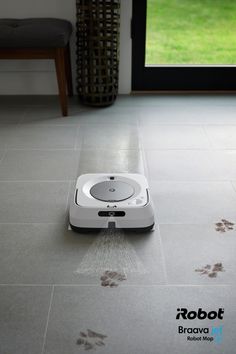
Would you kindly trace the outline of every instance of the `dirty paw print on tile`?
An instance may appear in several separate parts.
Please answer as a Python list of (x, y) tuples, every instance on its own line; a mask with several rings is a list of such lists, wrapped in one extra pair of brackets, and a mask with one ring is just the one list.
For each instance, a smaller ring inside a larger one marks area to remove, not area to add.
[(195, 272), (199, 272), (201, 276), (202, 275), (205, 275), (211, 278), (216, 278), (219, 272), (223, 272), (225, 271), (223, 266), (222, 263), (215, 263), (214, 265), (210, 265), (208, 264), (205, 266), (201, 268), (195, 269)]
[(216, 223), (215, 226), (215, 230), (221, 233), (225, 233), (225, 232), (234, 230), (234, 223), (231, 222), (225, 219), (221, 219), (221, 221)]
[(127, 279), (125, 274), (120, 273), (113, 271), (105, 271), (103, 275), (100, 278), (102, 287), (109, 287), (113, 288), (114, 287), (118, 287), (119, 283)]
[(84, 350), (96, 350), (96, 347), (100, 347), (105, 345), (104, 339), (108, 337), (107, 336), (103, 334), (87, 329), (87, 332), (82, 331), (80, 332), (80, 336), (77, 341), (77, 345), (81, 346)]

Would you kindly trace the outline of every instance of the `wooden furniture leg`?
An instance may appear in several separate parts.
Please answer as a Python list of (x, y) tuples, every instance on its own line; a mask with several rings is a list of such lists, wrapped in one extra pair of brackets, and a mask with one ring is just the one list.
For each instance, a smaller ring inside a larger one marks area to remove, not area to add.
[(55, 62), (57, 77), (59, 93), (61, 108), (63, 116), (67, 116), (68, 114), (67, 95), (66, 89), (67, 81), (67, 77), (65, 67), (66, 63), (65, 62), (65, 48), (56, 48), (55, 51)]

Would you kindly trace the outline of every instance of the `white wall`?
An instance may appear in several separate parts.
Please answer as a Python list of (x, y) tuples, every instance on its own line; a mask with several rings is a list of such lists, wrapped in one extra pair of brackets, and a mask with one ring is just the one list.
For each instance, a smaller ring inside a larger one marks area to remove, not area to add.
[[(43, 60), (38, 61), (24, 60), (17, 61), (9, 60), (0, 60), (0, 94), (4, 95), (13, 94), (57, 94), (57, 85), (55, 73), (54, 62)], [(70, 20), (74, 27), (76, 19), (76, 11), (75, 4), (76, 0), (9, 0), (5, 1), (0, 1), (0, 18), (15, 18), (38, 17), (56, 17)], [(121, 0), (121, 9), (120, 64), (120, 69), (119, 92), (123, 94), (128, 94), (131, 90), (131, 50), (130, 27), (130, 21), (132, 14), (132, 0)], [(75, 33), (73, 33), (71, 41), (73, 75), (74, 83), (76, 78), (75, 57)]]

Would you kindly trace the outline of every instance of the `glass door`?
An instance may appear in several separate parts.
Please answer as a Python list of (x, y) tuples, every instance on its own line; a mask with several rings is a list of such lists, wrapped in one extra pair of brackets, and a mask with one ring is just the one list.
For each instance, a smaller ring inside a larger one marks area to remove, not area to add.
[(144, 90), (200, 90), (213, 91), (236, 90), (236, 1), (231, 0), (133, 0), (132, 38), (133, 61), (132, 70), (132, 87), (133, 91)]

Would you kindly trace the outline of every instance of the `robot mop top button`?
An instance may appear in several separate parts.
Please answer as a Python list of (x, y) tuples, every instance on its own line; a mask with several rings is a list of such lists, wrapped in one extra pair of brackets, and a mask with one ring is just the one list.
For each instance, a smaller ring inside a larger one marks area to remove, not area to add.
[(132, 185), (125, 183), (127, 182), (108, 180), (110, 181), (106, 181), (95, 184), (90, 190), (90, 194), (96, 199), (101, 201), (112, 202), (116, 202), (123, 201), (129, 198), (133, 195), (135, 191)]

